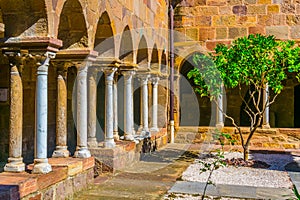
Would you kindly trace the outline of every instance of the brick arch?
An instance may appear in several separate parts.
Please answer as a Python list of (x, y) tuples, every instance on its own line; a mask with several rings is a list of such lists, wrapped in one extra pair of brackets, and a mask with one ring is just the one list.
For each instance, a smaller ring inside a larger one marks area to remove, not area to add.
[(123, 60), (124, 61), (133, 63), (134, 61), (133, 37), (132, 32), (127, 24), (124, 29), (121, 35), (120, 41), (119, 56), (118, 54), (119, 59)]
[(63, 49), (74, 49), (79, 48), (88, 47), (88, 40), (87, 25), (85, 15), (83, 11), (81, 2), (78, 0), (67, 0), (64, 4), (60, 14), (58, 29), (58, 33), (57, 38), (63, 41)]
[(5, 31), (4, 35), (8, 38), (11, 37), (29, 37), (33, 35), (43, 37), (48, 35), (48, 24), (47, 9), (50, 6), (47, 6), (45, 1), (41, 1), (29, 0), (30, 1), (17, 0), (9, 2), (3, 0), (0, 1), (0, 5), (2, 13), (3, 24), (5, 24)]
[(175, 74), (177, 71), (178, 75), (186, 59), (187, 58), (196, 53), (207, 54), (208, 50), (207, 50), (202, 46), (198, 44), (193, 44), (195, 45), (189, 46), (176, 47), (175, 52), (175, 56), (174, 67), (175, 71), (176, 69)]
[(100, 57), (115, 57), (115, 46), (116, 44), (114, 36), (115, 36), (115, 29), (110, 17), (107, 11), (104, 11), (99, 18), (96, 28), (95, 35), (92, 37), (94, 37), (93, 48), (98, 52)]

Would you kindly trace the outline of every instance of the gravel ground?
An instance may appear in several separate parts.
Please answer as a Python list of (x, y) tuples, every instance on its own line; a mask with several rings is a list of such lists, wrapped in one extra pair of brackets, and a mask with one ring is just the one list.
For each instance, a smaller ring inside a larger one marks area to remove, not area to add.
[[(255, 153), (250, 155), (250, 159), (252, 158), (265, 162), (271, 166), (267, 169), (258, 169), (246, 167), (237, 167), (229, 166), (220, 168), (212, 173), (211, 181), (216, 184), (244, 185), (248, 186), (267, 187), (292, 188), (293, 185), (289, 177), (287, 172), (284, 171), (284, 166), (289, 163), (295, 161), (300, 162), (300, 156), (295, 156), (283, 154), (263, 154)], [(188, 181), (206, 182), (209, 176), (209, 172), (200, 173), (200, 170), (203, 166), (203, 164), (199, 163), (199, 160), (195, 160), (194, 164), (191, 164), (183, 174), (182, 177), (183, 180)], [(236, 157), (234, 158), (242, 157), (242, 154), (237, 152), (225, 153), (225, 158), (229, 158)], [(204, 160), (211, 161), (212, 158), (208, 158)]]

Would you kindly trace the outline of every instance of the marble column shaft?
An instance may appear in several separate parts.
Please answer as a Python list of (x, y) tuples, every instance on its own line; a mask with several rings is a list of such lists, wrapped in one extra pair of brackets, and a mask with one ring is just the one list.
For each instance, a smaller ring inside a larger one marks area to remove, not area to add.
[(67, 89), (65, 81), (62, 75), (60, 73), (61, 73), (60, 71), (57, 79), (57, 103), (56, 124), (56, 149), (53, 153), (52, 157), (69, 157), (69, 152), (67, 149)]
[(144, 133), (149, 131), (148, 120), (148, 83), (147, 85), (148, 81), (149, 75), (143, 75), (145, 76), (141, 76), (140, 79), (142, 87), (142, 96), (143, 112), (143, 128), (142, 132)]
[(25, 164), (23, 163), (22, 152), (22, 142), (23, 112), (23, 92), (22, 81), (20, 75), (16, 66), (15, 65), (11, 68), (10, 77), (10, 105), (9, 134), (9, 154), (8, 163), (4, 166), (4, 171), (13, 172), (20, 172), (25, 171)]
[(133, 128), (132, 130), (133, 124), (133, 115), (132, 100), (133, 96), (132, 87), (132, 76), (136, 73), (133, 71), (123, 71), (122, 73), (124, 77), (124, 132), (125, 140), (132, 140), (134, 139), (133, 134)]
[(96, 112), (97, 104), (97, 81), (96, 83), (97, 75), (98, 70), (93, 70), (91, 69), (88, 74), (88, 131), (88, 147), (93, 148), (97, 147), (98, 145), (98, 143), (96, 137), (97, 114)]
[(223, 109), (224, 111), (223, 102), (223, 86), (222, 89), (220, 90), (222, 90), (221, 94), (218, 95), (217, 99), (216, 114), (216, 127), (219, 128), (223, 128), (224, 126), (224, 120)]
[(76, 150), (74, 156), (80, 158), (86, 158), (91, 157), (90, 151), (88, 150), (87, 145), (87, 67), (87, 63), (82, 63), (78, 70), (77, 81), (77, 133), (77, 145)]
[(113, 83), (113, 130), (114, 138), (115, 140), (119, 140), (118, 127), (118, 86), (117, 88), (118, 80), (118, 76), (116, 73)]
[(107, 68), (109, 69), (104, 69), (103, 71), (105, 75), (105, 144), (104, 142), (106, 148), (111, 148), (115, 147), (114, 137), (113, 130), (113, 119), (114, 121), (113, 112), (113, 86), (114, 74), (117, 69), (118, 68)]
[(36, 128), (35, 126), (36, 132), (36, 141), (34, 165), (32, 173), (44, 173), (42, 174), (48, 173), (52, 170), (51, 166), (48, 162), (47, 155), (47, 134), (48, 104), (48, 68), (50, 60), (50, 57), (47, 55), (45, 60), (43, 64), (38, 67), (37, 72), (37, 78), (36, 85), (37, 83), (36, 92)]
[[(263, 121), (262, 128), (270, 128), (269, 115), (269, 110), (270, 108), (271, 107), (267, 106), (263, 115)], [(268, 105), (269, 103), (269, 87), (267, 83), (264, 91), (263, 89), (263, 101), (264, 105)]]
[(155, 77), (151, 79), (153, 84), (152, 97), (153, 97), (152, 104), (152, 126), (150, 130), (153, 131), (157, 132), (158, 130), (158, 123), (157, 125), (158, 119), (158, 84), (159, 78), (157, 77)]

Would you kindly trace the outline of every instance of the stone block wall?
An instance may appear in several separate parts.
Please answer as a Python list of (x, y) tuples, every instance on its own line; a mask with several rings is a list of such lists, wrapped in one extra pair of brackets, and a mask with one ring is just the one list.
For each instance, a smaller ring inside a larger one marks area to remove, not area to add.
[(257, 33), (274, 35), (280, 39), (287, 39), (300, 40), (300, 6), (299, 1), (295, 0), (234, 0), (230, 1), (222, 0), (218, 1), (212, 0), (183, 0), (175, 11), (175, 24), (176, 30), (183, 33), (192, 40), (202, 42), (204, 47), (211, 51), (219, 43), (228, 43), (238, 37), (244, 36)]

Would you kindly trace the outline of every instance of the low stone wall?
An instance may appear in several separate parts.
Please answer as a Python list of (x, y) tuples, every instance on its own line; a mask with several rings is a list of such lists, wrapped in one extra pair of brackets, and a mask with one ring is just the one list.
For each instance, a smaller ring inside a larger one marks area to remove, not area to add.
[[(139, 161), (142, 153), (143, 143), (145, 141), (141, 141), (138, 143), (131, 141), (127, 141), (121, 140), (116, 142), (116, 148), (104, 148), (104, 143), (102, 147), (94, 148), (90, 148), (91, 154), (95, 157), (96, 161), (95, 173), (96, 175), (109, 172), (114, 173), (119, 170), (121, 170), (128, 166), (129, 166), (138, 161)], [(168, 143), (168, 138), (167, 129), (163, 127), (159, 132), (151, 134), (151, 150), (160, 148)]]
[[(74, 158), (49, 158), (49, 163), (51, 164), (53, 171), (47, 174), (32, 174), (27, 172), (17, 173), (12, 173), (6, 172), (0, 173), (0, 199), (11, 200), (21, 199), (28, 200), (37, 200), (46, 199), (53, 200), (68, 199), (73, 198), (75, 193), (86, 188), (94, 183), (94, 158), (92, 157), (84, 159)], [(32, 165), (28, 165), (28, 171), (32, 170)]]
[[(300, 129), (279, 128), (273, 129), (258, 129), (253, 136), (250, 143), (250, 148), (271, 149), (283, 149), (281, 150), (290, 149), (300, 149)], [(210, 130), (214, 130), (214, 127), (180, 127), (177, 131), (175, 141), (177, 143), (189, 143), (193, 144), (198, 143), (212, 143), (219, 144), (217, 141), (213, 143), (212, 135), (207, 132)], [(236, 141), (235, 146), (240, 146), (241, 143), (239, 135), (236, 130), (232, 127), (226, 127), (221, 130), (222, 132), (231, 134), (232, 138)], [(248, 129), (246, 127), (242, 129), (244, 139), (247, 138), (249, 133)]]

